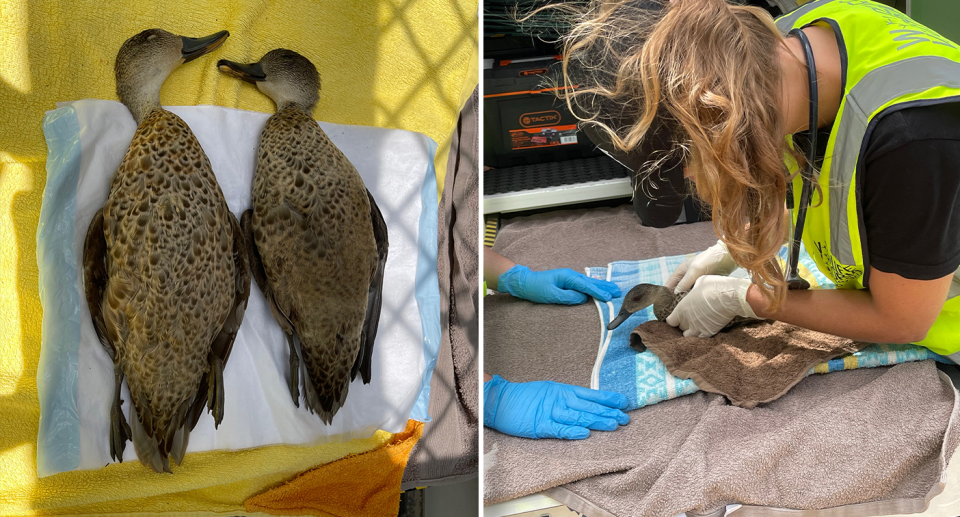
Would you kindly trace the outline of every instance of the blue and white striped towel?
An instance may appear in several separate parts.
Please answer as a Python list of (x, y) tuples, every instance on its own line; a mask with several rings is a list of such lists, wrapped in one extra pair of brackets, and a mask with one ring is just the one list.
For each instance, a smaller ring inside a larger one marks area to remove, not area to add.
[[(599, 351), (592, 374), (591, 388), (623, 393), (630, 401), (629, 410), (700, 391), (693, 381), (673, 377), (656, 355), (650, 351), (638, 353), (629, 347), (629, 335), (636, 326), (653, 318), (652, 307), (634, 314), (614, 331), (609, 331), (605, 328), (618, 312), (623, 301), (622, 296), (606, 303), (595, 300), (601, 316)], [(692, 255), (679, 255), (639, 261), (619, 261), (611, 263), (606, 267), (586, 267), (587, 276), (611, 281), (617, 284), (624, 295), (634, 286), (640, 283), (664, 284), (674, 269)], [(904, 362), (932, 359), (952, 364), (947, 360), (925, 348), (913, 345), (883, 345), (873, 344), (855, 353), (820, 364), (808, 373), (824, 373), (847, 369), (893, 365)], [(799, 274), (809, 281), (814, 289), (834, 289), (834, 284), (817, 269), (815, 263), (805, 249), (801, 248)], [(731, 275), (745, 277), (745, 271), (741, 269)], [(786, 246), (779, 252), (782, 260), (786, 259)]]

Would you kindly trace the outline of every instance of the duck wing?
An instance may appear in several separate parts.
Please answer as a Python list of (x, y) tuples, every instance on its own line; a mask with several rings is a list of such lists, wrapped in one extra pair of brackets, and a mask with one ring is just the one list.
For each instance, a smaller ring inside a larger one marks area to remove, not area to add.
[(102, 305), (107, 288), (108, 278), (106, 263), (107, 252), (104, 231), (103, 207), (96, 212), (88, 228), (84, 243), (83, 260), (83, 276), (85, 293), (95, 330), (99, 340), (113, 362), (115, 378), (114, 393), (111, 409), (110, 453), (112, 458), (122, 462), (122, 455), (127, 441), (131, 439), (132, 432), (121, 409), (120, 389), (124, 374), (117, 360), (117, 351), (112, 339), (119, 338), (118, 331), (122, 334), (123, 330), (117, 326), (114, 327), (114, 334), (108, 333)]
[(233, 311), (229, 312), (220, 333), (214, 340), (212, 353), (226, 362), (229, 357), (232, 347), (241, 324), (250, 293), (251, 275), (248, 248), (249, 244), (235, 215), (230, 212), (229, 219), (233, 235), (233, 259), (235, 267), (235, 295), (233, 307)]
[(103, 208), (100, 208), (96, 213), (88, 228), (84, 243), (83, 262), (83, 274), (85, 294), (97, 336), (102, 345), (112, 360), (116, 360), (116, 352), (114, 346), (108, 336), (102, 310), (103, 297), (106, 290), (108, 277), (106, 267), (106, 242), (103, 230)]
[(377, 204), (371, 193), (367, 190), (371, 211), (372, 224), (377, 247), (378, 259), (377, 268), (370, 285), (366, 313), (361, 336), (361, 344), (359, 352), (351, 372), (351, 380), (355, 379), (359, 371), (364, 384), (369, 384), (371, 377), (371, 365), (374, 345), (379, 323), (382, 301), (382, 288), (385, 268), (388, 252), (388, 234), (387, 227)]
[(215, 336), (210, 353), (210, 362), (211, 370), (203, 376), (196, 397), (190, 410), (189, 429), (193, 430), (206, 405), (213, 413), (216, 428), (223, 419), (223, 404), (224, 394), (222, 372), (229, 357), (243, 318), (250, 292), (251, 274), (249, 248), (250, 244), (234, 214), (228, 213), (233, 239), (233, 260), (235, 268), (235, 290), (232, 310), (228, 312), (219, 333)]

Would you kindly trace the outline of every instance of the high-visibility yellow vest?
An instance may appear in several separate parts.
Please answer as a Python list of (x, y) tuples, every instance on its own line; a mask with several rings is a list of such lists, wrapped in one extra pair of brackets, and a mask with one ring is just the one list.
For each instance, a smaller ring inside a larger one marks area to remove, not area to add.
[[(862, 156), (875, 124), (882, 116), (903, 108), (960, 101), (960, 46), (912, 20), (895, 9), (869, 0), (817, 0), (777, 19), (776, 24), (783, 33), (817, 23), (825, 23), (834, 28), (840, 49), (843, 80), (843, 96), (827, 145), (825, 157), (817, 179), (823, 194), (822, 204), (808, 207), (804, 228), (803, 243), (821, 271), (835, 282), (838, 288), (851, 289), (867, 287), (869, 280), (869, 256), (860, 203), (860, 179)], [(918, 343), (941, 355), (957, 354), (960, 350), (960, 296), (946, 301), (940, 314), (924, 340)], [(798, 174), (793, 184), (794, 206), (798, 206), (802, 183)], [(903, 210), (924, 209), (920, 207), (902, 207)]]

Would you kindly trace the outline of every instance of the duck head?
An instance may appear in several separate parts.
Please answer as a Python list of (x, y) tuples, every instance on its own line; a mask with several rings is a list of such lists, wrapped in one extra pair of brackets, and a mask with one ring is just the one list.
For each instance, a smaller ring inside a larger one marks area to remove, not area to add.
[(320, 78), (316, 68), (310, 60), (296, 52), (282, 48), (269, 51), (257, 63), (243, 64), (225, 60), (218, 61), (218, 67), (220, 71), (256, 85), (258, 89), (273, 99), (278, 110), (291, 105), (309, 113), (319, 100)]
[(607, 329), (614, 330), (633, 314), (653, 304), (656, 318), (661, 319), (659, 313), (665, 312), (660, 308), (672, 310), (676, 302), (676, 297), (671, 290), (663, 286), (652, 284), (638, 284), (625, 295), (623, 303), (617, 317), (608, 324)]
[(161, 29), (148, 29), (128, 39), (121, 47), (118, 53), (115, 65), (115, 73), (118, 97), (122, 103), (128, 107), (138, 124), (152, 110), (160, 107), (160, 90), (163, 83), (173, 70), (183, 63), (197, 58), (218, 48), (230, 34), (226, 30), (201, 38), (192, 38), (176, 35)]

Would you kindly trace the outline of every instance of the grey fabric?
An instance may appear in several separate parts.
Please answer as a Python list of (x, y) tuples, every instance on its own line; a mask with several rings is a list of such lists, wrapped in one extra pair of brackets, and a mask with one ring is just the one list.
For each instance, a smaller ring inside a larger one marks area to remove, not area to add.
[[(958, 443), (955, 421), (957, 410), (955, 390), (930, 360), (884, 368), (863, 369), (807, 377), (784, 397), (753, 411), (727, 405), (719, 395), (705, 395), (707, 408), (692, 427), (665, 433), (684, 435), (681, 446), (673, 451), (658, 450), (659, 456), (650, 460), (648, 453), (656, 444), (639, 445), (629, 430), (614, 443), (604, 444), (636, 458), (638, 466), (564, 485), (560, 490), (567, 491), (567, 503), (577, 510), (579, 501), (588, 501), (615, 516), (664, 516), (689, 511), (702, 514), (726, 504), (745, 503), (741, 515), (771, 515), (770, 508), (824, 509), (820, 512), (804, 512), (803, 516), (860, 516), (920, 512), (942, 487), (940, 475), (946, 459), (941, 452), (955, 450)], [(642, 410), (631, 413), (633, 420), (651, 418), (653, 413)], [(659, 419), (661, 428), (674, 428), (678, 422)]]
[(591, 372), (596, 356), (600, 337), (597, 310), (592, 302), (577, 306), (538, 304), (503, 294), (485, 296), (484, 301), (484, 370), (490, 374), (497, 374), (510, 381), (525, 382), (547, 379), (565, 383), (589, 387)]
[(612, 208), (562, 210), (529, 216), (503, 219), (493, 249), (505, 257), (536, 270), (566, 267), (580, 271), (589, 266), (604, 266), (611, 261), (630, 259), (644, 259), (702, 251), (718, 240), (710, 222), (677, 225), (662, 229), (643, 227), (630, 203)]
[(423, 435), (411, 452), (403, 477), (402, 489), (459, 482), (478, 475), (478, 380), (479, 314), (478, 307), (479, 285), (479, 204), (478, 181), (479, 162), (478, 93), (475, 89), (473, 97), (465, 104), (452, 144), (438, 216), (438, 272), (441, 295), (441, 344), (431, 383), (431, 396), (428, 410), (433, 420), (425, 424)]
[(786, 35), (792, 28), (798, 19), (812, 10), (835, 0), (819, 0), (808, 3), (801, 7), (781, 17), (776, 20), (776, 25), (783, 35)]
[(947, 357), (956, 364), (960, 366), (960, 352), (959, 352), (948, 355)]
[[(628, 257), (640, 260), (671, 254), (689, 253), (703, 250), (716, 242), (717, 238), (709, 222), (655, 229), (643, 227), (630, 203), (618, 207), (587, 210), (562, 210), (536, 215), (503, 219), (493, 249), (508, 259), (536, 270), (568, 267), (581, 272), (588, 266), (605, 265), (612, 261)], [(504, 294), (484, 297), (484, 352), (486, 373), (499, 375), (509, 380), (522, 382), (547, 379), (588, 387), (600, 337), (597, 309), (592, 302), (577, 306), (536, 304)], [(509, 320), (507, 325), (500, 324), (500, 314)]]
[[(852, 516), (922, 509), (931, 495), (939, 491), (940, 473), (959, 438), (952, 423), (958, 411), (956, 392), (931, 361), (806, 377), (781, 399), (751, 410), (730, 406), (722, 396), (701, 392), (630, 412), (631, 422), (615, 432), (596, 432), (583, 441), (533, 440), (512, 437), (484, 428), (484, 501), (490, 504), (541, 491), (590, 516), (671, 516), (680, 513), (709, 514), (727, 504), (760, 505), (758, 516), (772, 508), (821, 508), (879, 501), (870, 505), (843, 508)], [(618, 208), (553, 212), (505, 221), (494, 248), (504, 256), (534, 269), (604, 265), (614, 260), (638, 259), (700, 251), (717, 241), (709, 222), (657, 230), (640, 227), (629, 205)], [(599, 317), (593, 304), (571, 307), (541, 306), (499, 295), (484, 298), (484, 370), (514, 381), (549, 379), (587, 386), (599, 342)], [(817, 515), (847, 515), (828, 511)]]

